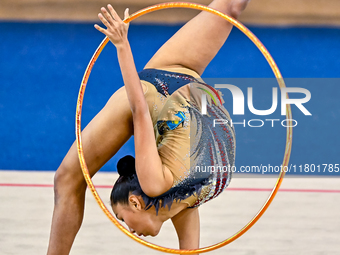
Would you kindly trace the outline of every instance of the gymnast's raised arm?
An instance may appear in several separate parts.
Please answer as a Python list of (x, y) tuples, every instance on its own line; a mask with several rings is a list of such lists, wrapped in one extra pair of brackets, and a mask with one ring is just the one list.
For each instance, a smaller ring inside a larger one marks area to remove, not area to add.
[[(99, 14), (100, 21), (108, 28), (104, 29), (95, 24), (96, 29), (105, 34), (115, 46), (117, 50), (118, 59), (132, 113), (134, 128), (134, 134), (136, 161), (136, 171), (142, 189), (147, 196), (154, 197), (160, 195), (170, 189), (173, 183), (173, 178), (170, 170), (163, 165), (158, 153), (153, 128), (152, 122), (147, 103), (145, 99), (142, 87), (134, 62), (133, 57), (127, 36), (128, 29), (128, 25), (122, 21), (111, 5), (108, 5), (108, 11), (104, 8), (101, 9), (103, 14)], [(129, 16), (127, 8), (124, 15), (126, 19)]]

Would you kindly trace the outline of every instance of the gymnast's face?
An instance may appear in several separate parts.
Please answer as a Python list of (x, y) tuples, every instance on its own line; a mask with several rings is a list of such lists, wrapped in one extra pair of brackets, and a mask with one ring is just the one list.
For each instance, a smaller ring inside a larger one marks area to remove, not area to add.
[(129, 205), (124, 205), (119, 203), (112, 207), (115, 214), (118, 219), (126, 223), (131, 233), (135, 233), (139, 236), (156, 236), (159, 232), (163, 223), (156, 214), (154, 210), (150, 209), (148, 210), (144, 210), (144, 204), (142, 198), (134, 195), (130, 195), (129, 200)]

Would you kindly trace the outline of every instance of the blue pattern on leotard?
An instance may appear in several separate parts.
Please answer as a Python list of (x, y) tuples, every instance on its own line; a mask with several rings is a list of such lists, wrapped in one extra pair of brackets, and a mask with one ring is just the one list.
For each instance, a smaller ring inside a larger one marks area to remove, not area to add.
[(158, 92), (165, 96), (171, 95), (174, 92), (181, 87), (191, 82), (195, 82), (200, 83), (197, 79), (192, 76), (186, 74), (166, 71), (157, 69), (145, 69), (140, 72), (139, 71), (139, 76), (140, 80), (144, 80), (149, 82), (154, 85)]

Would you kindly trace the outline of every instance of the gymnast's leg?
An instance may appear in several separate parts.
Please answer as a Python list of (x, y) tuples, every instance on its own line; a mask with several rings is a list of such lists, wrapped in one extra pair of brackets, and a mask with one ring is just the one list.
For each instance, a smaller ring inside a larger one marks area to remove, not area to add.
[[(214, 57), (222, 46), (228, 37), (233, 26), (229, 22), (214, 14), (203, 11), (187, 23), (171, 38), (162, 46), (147, 64), (144, 68), (164, 68), (179, 65), (193, 70), (201, 75), (206, 67)], [(237, 18), (246, 7), (249, 1), (250, 0), (214, 0), (209, 6), (235, 18)]]
[[(81, 225), (83, 217), (86, 184), (79, 163), (76, 144), (74, 143), (67, 154), (56, 172), (54, 184), (55, 196), (55, 205), (53, 215), (48, 254), (59, 254), (57, 255), (69, 254), (74, 239)], [(126, 93), (124, 87), (114, 93), (105, 106), (89, 124), (82, 133), (83, 146), (85, 158), (88, 166), (89, 171), (92, 176), (108, 161), (133, 134), (132, 116)]]

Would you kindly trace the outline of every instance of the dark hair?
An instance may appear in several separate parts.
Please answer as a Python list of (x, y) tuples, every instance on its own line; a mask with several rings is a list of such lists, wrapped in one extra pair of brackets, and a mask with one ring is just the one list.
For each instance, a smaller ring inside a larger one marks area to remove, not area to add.
[(126, 205), (128, 204), (128, 199), (131, 192), (136, 195), (142, 195), (144, 194), (139, 183), (136, 172), (135, 167), (135, 158), (129, 155), (120, 159), (117, 164), (117, 170), (120, 175), (113, 187), (110, 198), (111, 206), (120, 203)]
[(125, 205), (129, 205), (129, 199), (130, 194), (141, 196), (145, 204), (145, 211), (155, 205), (156, 215), (158, 215), (158, 211), (161, 206), (165, 208), (167, 205), (169, 210), (170, 210), (172, 204), (178, 194), (176, 192), (172, 193), (166, 192), (166, 196), (162, 195), (157, 197), (149, 197), (143, 192), (141, 187), (139, 183), (135, 168), (135, 158), (129, 155), (120, 159), (117, 164), (117, 170), (120, 175), (113, 187), (110, 198), (111, 206), (116, 205), (119, 203)]

